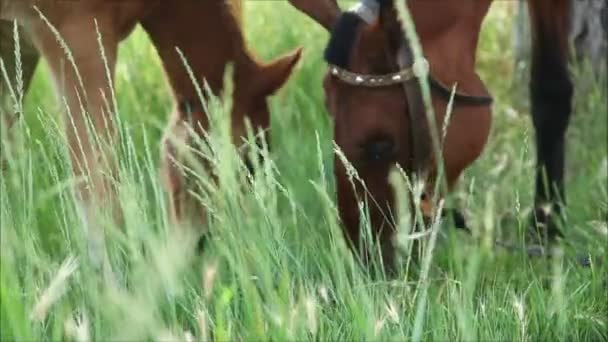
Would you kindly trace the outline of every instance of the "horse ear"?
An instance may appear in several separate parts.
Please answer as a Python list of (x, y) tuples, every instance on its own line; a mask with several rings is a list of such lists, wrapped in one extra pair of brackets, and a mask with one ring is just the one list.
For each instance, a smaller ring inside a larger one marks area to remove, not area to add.
[(289, 0), (289, 3), (301, 12), (307, 15), (329, 31), (331, 31), (341, 12), (336, 0)]
[(301, 58), (302, 48), (298, 48), (293, 51), (283, 56), (279, 57), (273, 61), (261, 67), (257, 83), (256, 92), (265, 96), (272, 95), (284, 85), (291, 75), (294, 68), (297, 63)]

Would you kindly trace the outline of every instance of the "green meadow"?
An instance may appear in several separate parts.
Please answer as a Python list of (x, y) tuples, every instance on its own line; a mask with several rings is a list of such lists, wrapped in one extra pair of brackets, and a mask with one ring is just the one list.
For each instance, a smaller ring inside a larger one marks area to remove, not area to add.
[[(333, 167), (332, 121), (325, 108), (321, 81), (326, 69), (321, 53), (329, 35), (283, 1), (245, 1), (245, 30), (249, 46), (262, 60), (268, 60), (302, 45), (304, 55), (288, 84), (270, 100), (272, 116), (272, 149), (269, 160), (256, 166), (256, 177), (243, 183), (243, 170), (231, 146), (225, 145), (226, 103), (213, 101), (213, 115), (219, 120), (209, 139), (219, 152), (213, 159), (220, 186), (209, 185), (210, 195), (202, 199), (211, 214), (207, 244), (202, 255), (194, 254), (191, 241), (181, 239), (167, 217), (168, 200), (159, 176), (160, 140), (173, 106), (158, 56), (140, 27), (120, 47), (115, 89), (121, 141), (114, 147), (120, 159), (120, 201), (125, 213), (125, 227), (106, 226), (108, 251), (118, 283), (106, 284), (87, 261), (86, 233), (78, 217), (71, 187), (77, 180), (72, 177), (61, 125), (61, 105), (57, 102), (46, 64), (40, 63), (24, 103), (25, 118), (13, 128), (21, 139), (20, 153), (13, 158), (0, 177), (0, 340), (154, 340), (281, 341), (285, 340), (572, 341), (608, 341), (608, 285), (607, 250), (608, 184), (606, 74), (592, 70), (585, 62), (571, 66), (576, 85), (575, 108), (568, 133), (566, 179), (568, 199), (566, 239), (556, 247), (554, 259), (535, 258), (491, 246), (492, 239), (517, 242), (527, 225), (533, 202), (535, 150), (527, 93), (526, 63), (515, 65), (512, 46), (513, 2), (496, 1), (485, 23), (478, 52), (478, 71), (495, 98), (491, 137), (481, 157), (466, 171), (451, 199), (465, 214), (477, 238), (455, 231), (450, 220), (434, 222), (423, 259), (413, 264), (405, 251), (403, 267), (395, 279), (362, 269), (344, 241), (336, 209)], [(576, 256), (588, 252), (594, 257), (590, 268), (577, 265)], [(403, 232), (400, 241), (409, 241)]]

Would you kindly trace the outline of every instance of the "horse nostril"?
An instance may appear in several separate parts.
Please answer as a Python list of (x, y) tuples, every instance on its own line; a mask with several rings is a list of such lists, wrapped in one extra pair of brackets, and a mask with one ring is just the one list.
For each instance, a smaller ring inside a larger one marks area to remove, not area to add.
[(395, 144), (391, 139), (383, 138), (382, 139), (378, 139), (368, 143), (364, 147), (364, 151), (365, 159), (372, 161), (384, 161), (389, 160), (393, 158), (395, 154)]

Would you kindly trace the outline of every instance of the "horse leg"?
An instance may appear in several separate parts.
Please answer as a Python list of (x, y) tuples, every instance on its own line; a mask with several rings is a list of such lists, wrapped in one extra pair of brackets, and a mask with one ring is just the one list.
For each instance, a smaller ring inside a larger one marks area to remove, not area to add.
[[(223, 42), (216, 37), (229, 37), (223, 22), (228, 16), (219, 12), (220, 7), (225, 10), (226, 4), (221, 4), (214, 1), (190, 2), (179, 1), (171, 4), (163, 2), (141, 21), (142, 26), (149, 36), (160, 56), (176, 105), (169, 117), (169, 123), (161, 143), (161, 174), (163, 186), (169, 195), (168, 209), (170, 222), (185, 241), (195, 241), (189, 237), (198, 237), (205, 233), (207, 224), (207, 210), (194, 193), (198, 195), (206, 195), (197, 184), (201, 178), (189, 171), (199, 171), (201, 165), (193, 165), (188, 157), (200, 159), (192, 150), (196, 149), (196, 133), (201, 133), (209, 127), (206, 114), (200, 104), (196, 90), (184, 64), (176, 50), (176, 46), (183, 52), (199, 85), (203, 86), (203, 77), (215, 94), (221, 87), (225, 61), (222, 57)], [(208, 18), (201, 23), (196, 21), (201, 13), (218, 13), (214, 17)], [(186, 39), (194, 30), (201, 31), (196, 40)], [(215, 46), (212, 54), (207, 46)], [(230, 4), (237, 4), (231, 0)]]
[[(65, 99), (66, 106), (65, 125), (73, 174), (78, 178), (82, 178), (86, 181), (77, 183), (75, 191), (77, 207), (87, 233), (89, 255), (94, 266), (103, 268), (104, 275), (111, 276), (106, 249), (102, 222), (108, 213), (118, 224), (122, 223), (117, 196), (112, 183), (116, 168), (112, 147), (117, 145), (116, 137), (112, 116), (112, 109), (108, 103), (112, 103), (111, 93), (112, 80), (108, 80), (106, 74), (106, 66), (110, 76), (113, 80), (119, 37), (113, 25), (112, 13), (88, 13), (84, 12), (64, 19), (56, 29), (71, 51), (73, 64), (46, 25), (42, 23), (34, 32), (34, 38), (39, 48), (47, 60), (61, 100)], [(97, 20), (105, 56), (105, 62), (100, 50), (94, 18)]]
[(565, 200), (564, 180), (565, 134), (568, 127), (572, 108), (573, 86), (568, 70), (567, 43), (570, 5), (568, 1), (554, 0), (527, 1), (529, 5), (533, 40), (530, 88), (532, 119), (536, 134), (537, 162), (536, 171), (535, 214), (533, 222), (537, 230), (551, 240), (562, 235), (558, 228), (558, 221), (562, 213), (562, 204)]
[[(199, 252), (203, 247), (205, 230), (200, 228), (207, 223), (207, 211), (198, 198), (190, 193), (193, 191), (201, 196), (204, 192), (195, 184), (199, 181), (196, 176), (188, 173), (191, 165), (184, 156), (188, 153), (185, 148), (192, 149), (196, 148), (193, 135), (193, 126), (183, 119), (179, 110), (171, 114), (171, 121), (164, 135), (161, 145), (161, 172), (165, 188), (169, 196), (169, 216), (171, 224), (177, 227), (177, 231), (184, 235), (185, 241), (191, 241), (187, 235), (191, 234), (197, 237)], [(192, 170), (198, 170), (195, 165)], [(194, 153), (189, 155), (194, 158)]]
[[(20, 94), (24, 96), (27, 92), (36, 67), (39, 60), (39, 55), (37, 51), (30, 41), (26, 39), (24, 30), (19, 26), (19, 35), (20, 59), (22, 74), (17, 76), (16, 59), (15, 51), (16, 47), (13, 35), (13, 21), (0, 21), (0, 58), (3, 62), (7, 72), (8, 79), (16, 97)], [(0, 132), (2, 139), (0, 146), (0, 164), (4, 163), (7, 157), (6, 152), (14, 153), (13, 148), (15, 137), (11, 129), (13, 125), (17, 122), (21, 115), (16, 102), (24, 100), (19, 98), (13, 98), (9, 89), (9, 85), (3, 77), (0, 77)], [(23, 89), (16, 89), (18, 86), (17, 77), (21, 77), (23, 84)], [(7, 149), (2, 153), (3, 148)]]

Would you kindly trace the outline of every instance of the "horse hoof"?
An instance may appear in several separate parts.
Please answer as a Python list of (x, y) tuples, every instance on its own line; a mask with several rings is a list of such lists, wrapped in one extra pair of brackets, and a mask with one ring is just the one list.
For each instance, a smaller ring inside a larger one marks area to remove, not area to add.
[(550, 245), (554, 243), (559, 239), (565, 237), (563, 233), (559, 228), (560, 224), (564, 222), (557, 216), (560, 214), (549, 214), (542, 208), (538, 208), (531, 214), (529, 226), (526, 236), (528, 238), (533, 242), (545, 245)]
[(204, 234), (200, 236), (198, 241), (197, 243), (196, 250), (199, 255), (203, 253), (206, 246), (207, 246), (208, 242), (208, 238), (207, 234)]
[(460, 210), (451, 208), (448, 208), (443, 211), (442, 215), (444, 218), (451, 217), (453, 221), (453, 227), (470, 232), (466, 219)]

